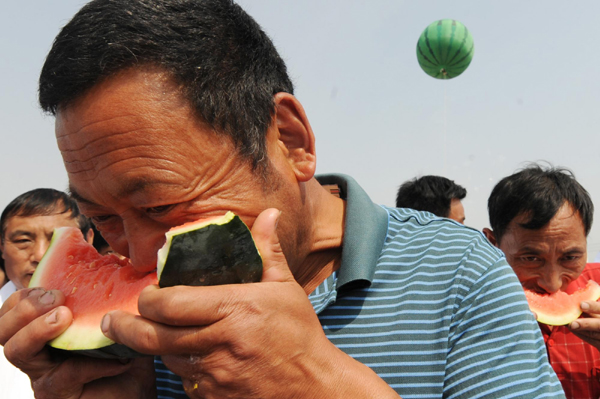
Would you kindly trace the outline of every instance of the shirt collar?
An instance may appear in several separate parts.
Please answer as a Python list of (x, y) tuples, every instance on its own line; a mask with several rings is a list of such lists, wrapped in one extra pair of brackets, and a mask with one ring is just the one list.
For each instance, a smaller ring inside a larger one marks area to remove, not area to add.
[(387, 211), (380, 206), (373, 203), (367, 194), (352, 177), (341, 174), (329, 174), (316, 176), (320, 184), (337, 184), (340, 189), (340, 197), (346, 201), (346, 210), (341, 266), (338, 272), (338, 280), (337, 284), (338, 290), (369, 286), (372, 282), (376, 266), (387, 235), (389, 221)]

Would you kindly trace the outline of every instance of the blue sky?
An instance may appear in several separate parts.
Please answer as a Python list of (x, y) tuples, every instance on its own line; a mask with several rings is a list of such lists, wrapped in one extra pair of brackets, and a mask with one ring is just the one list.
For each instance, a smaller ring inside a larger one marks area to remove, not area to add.
[[(416, 175), (437, 174), (451, 178), (469, 190), (464, 203), (468, 225), (479, 230), (487, 225), (486, 200), (496, 182), (529, 162), (542, 160), (572, 169), (600, 208), (600, 134), (600, 83), (597, 70), (600, 60), (598, 49), (600, 2), (589, 0), (575, 2), (553, 1), (470, 1), (328, 0), (244, 0), (239, 3), (259, 22), (274, 41), (288, 65), (299, 98), (306, 110), (317, 139), (318, 173), (341, 172), (353, 176), (377, 203), (392, 205), (398, 185)], [(5, 3), (0, 18), (0, 116), (3, 123), (0, 150), (0, 209), (22, 192), (39, 187), (67, 188), (66, 174), (53, 138), (53, 118), (43, 115), (37, 106), (36, 87), (40, 67), (56, 33), (86, 1), (62, 0), (58, 1), (32, 0)], [(429, 23), (442, 18), (455, 18), (467, 26), (474, 36), (476, 55), (464, 75), (449, 81), (435, 80), (421, 71), (416, 60), (416, 43), (421, 32)], [(600, 250), (600, 221), (592, 229), (588, 242), (590, 259)]]

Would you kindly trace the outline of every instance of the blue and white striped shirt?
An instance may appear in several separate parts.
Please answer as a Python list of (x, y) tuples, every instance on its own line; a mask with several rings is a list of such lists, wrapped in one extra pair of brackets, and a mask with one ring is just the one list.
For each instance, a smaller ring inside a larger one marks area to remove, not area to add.
[[(405, 399), (430, 398), (565, 398), (561, 385), (548, 362), (542, 335), (529, 310), (520, 284), (500, 251), (490, 245), (481, 233), (449, 220), (427, 213), (404, 209), (387, 208), (374, 205), (354, 180), (346, 176), (332, 175), (319, 177), (321, 184), (338, 184), (347, 203), (341, 268), (320, 285), (309, 297), (329, 340), (346, 353), (371, 368)], [(160, 398), (186, 398), (180, 381), (157, 360), (157, 383)]]

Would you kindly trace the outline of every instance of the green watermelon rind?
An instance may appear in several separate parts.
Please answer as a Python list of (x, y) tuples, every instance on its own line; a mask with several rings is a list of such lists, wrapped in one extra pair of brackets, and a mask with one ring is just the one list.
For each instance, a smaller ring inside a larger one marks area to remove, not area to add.
[[(460, 75), (465, 71), (470, 64), (472, 60), (474, 52), (474, 44), (472, 36), (466, 27), (461, 23), (455, 20), (449, 19), (442, 19), (434, 22), (427, 26), (419, 38), (417, 45), (417, 57), (419, 64), (425, 73), (435, 78), (442, 79), (451, 79)], [(447, 40), (447, 46), (441, 45)]]
[[(555, 326), (567, 325), (581, 316), (583, 312), (579, 305), (583, 301), (597, 301), (600, 297), (600, 285), (593, 280), (589, 280), (586, 287), (582, 288), (570, 295), (560, 291), (554, 294), (548, 295), (540, 295), (527, 290), (525, 292), (531, 311), (537, 315), (537, 321), (543, 324)], [(567, 309), (561, 313), (557, 313), (556, 308), (558, 304)]]
[(223, 216), (191, 223), (172, 229), (166, 233), (166, 241), (163, 247), (158, 251), (157, 274), (160, 288), (178, 285), (199, 286), (259, 282), (262, 277), (262, 259), (250, 231), (243, 221), (232, 212), (228, 212)]

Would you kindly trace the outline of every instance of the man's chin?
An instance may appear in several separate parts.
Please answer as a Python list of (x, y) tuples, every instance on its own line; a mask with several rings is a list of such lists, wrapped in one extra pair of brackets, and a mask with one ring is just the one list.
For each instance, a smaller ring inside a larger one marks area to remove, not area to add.
[(27, 274), (27, 275), (23, 277), (20, 281), (18, 280), (13, 282), (17, 288), (17, 289), (28, 288), (30, 281), (32, 277), (32, 274)]

